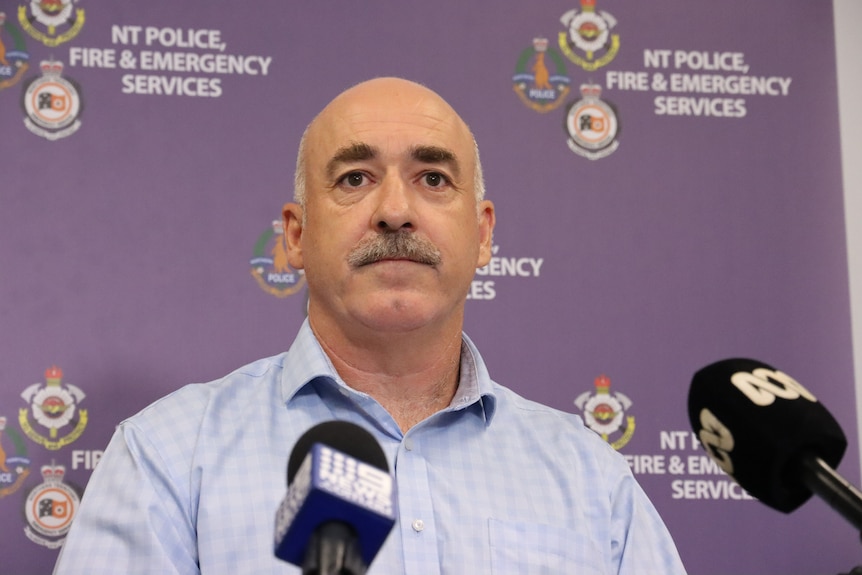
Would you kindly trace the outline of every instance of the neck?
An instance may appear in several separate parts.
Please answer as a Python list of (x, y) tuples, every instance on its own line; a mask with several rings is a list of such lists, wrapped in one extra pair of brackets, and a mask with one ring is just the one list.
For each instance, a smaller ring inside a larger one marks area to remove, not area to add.
[(422, 330), (407, 334), (400, 333), (390, 334), (369, 333), (359, 337), (350, 337), (342, 331), (327, 333), (311, 321), (311, 328), (339, 375), (347, 385), (374, 398), (389, 412), (403, 432), (449, 405), (457, 389), (460, 371), (461, 329), (450, 329), (443, 333), (426, 333)]

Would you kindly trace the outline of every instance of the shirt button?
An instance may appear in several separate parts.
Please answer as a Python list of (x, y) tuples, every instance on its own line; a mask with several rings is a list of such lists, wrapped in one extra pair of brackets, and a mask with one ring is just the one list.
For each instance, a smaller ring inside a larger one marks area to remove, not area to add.
[(406, 438), (404, 441), (404, 446), (407, 451), (412, 451), (413, 449), (413, 442), (411, 438)]
[(420, 532), (424, 530), (424, 521), (420, 519), (415, 519), (412, 523), (412, 527), (416, 532)]

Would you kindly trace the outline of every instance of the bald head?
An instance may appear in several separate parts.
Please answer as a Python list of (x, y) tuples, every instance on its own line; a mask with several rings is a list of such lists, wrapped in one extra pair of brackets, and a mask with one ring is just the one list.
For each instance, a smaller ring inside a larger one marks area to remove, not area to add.
[[(452, 148), (437, 146), (417, 146), (417, 154), (441, 154), (450, 156), (455, 168), (472, 172), (471, 184), (477, 204), (484, 198), (484, 182), (477, 143), (469, 128), (452, 107), (435, 92), (419, 84), (404, 79), (387, 77), (374, 79), (360, 83), (341, 93), (322, 110), (307, 127), (300, 141), (296, 165), (293, 200), (304, 207), (309, 180), (309, 162), (310, 150), (326, 149), (327, 145), (337, 140), (340, 132), (351, 131), (349, 145), (338, 148), (334, 154), (374, 154), (374, 150), (363, 144), (361, 136), (365, 128), (385, 121), (395, 135), (404, 128), (398, 113), (406, 113), (426, 120), (429, 132), (447, 132), (447, 137), (453, 144)], [(465, 142), (470, 152), (465, 154), (463, 149)]]

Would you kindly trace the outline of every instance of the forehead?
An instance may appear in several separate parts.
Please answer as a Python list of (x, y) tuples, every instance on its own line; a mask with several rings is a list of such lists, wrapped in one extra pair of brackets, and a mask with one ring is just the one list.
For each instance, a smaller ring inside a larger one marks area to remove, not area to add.
[(466, 166), (472, 156), (473, 139), (466, 125), (450, 106), (435, 93), (420, 86), (402, 81), (381, 81), (361, 85), (342, 94), (327, 106), (312, 123), (308, 135), (308, 163), (313, 173), (328, 162), (337, 151), (351, 145), (364, 144), (379, 150), (383, 156), (407, 156), (418, 146), (433, 147), (450, 150)]

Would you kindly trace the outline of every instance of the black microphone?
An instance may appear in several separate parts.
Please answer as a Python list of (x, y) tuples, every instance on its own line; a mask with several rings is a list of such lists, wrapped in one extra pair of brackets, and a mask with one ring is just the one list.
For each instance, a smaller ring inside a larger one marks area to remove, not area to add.
[(373, 436), (360, 426), (344, 421), (329, 421), (314, 426), (301, 436), (290, 455), (287, 472), (288, 492), (276, 513), (274, 551), (277, 558), (301, 567), (303, 575), (363, 575), (381, 547), (395, 522), (395, 488), (383, 450)]
[(753, 496), (772, 508), (789, 514), (816, 493), (857, 528), (862, 530), (862, 493), (834, 471), (847, 448), (847, 441), (837, 421), (810, 392), (790, 376), (754, 359), (732, 358), (711, 364), (694, 373), (688, 399), (688, 412), (691, 424), (705, 450), (719, 466)]

